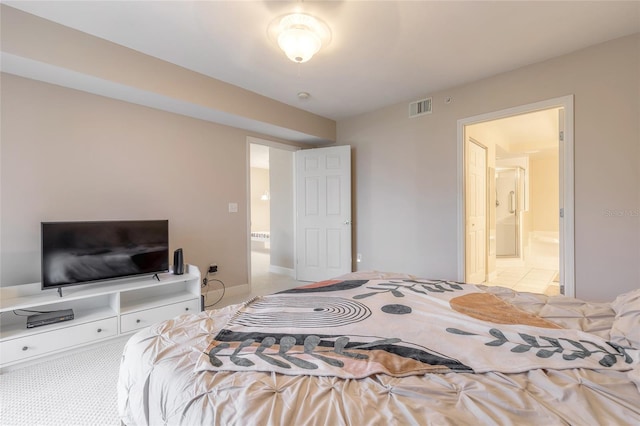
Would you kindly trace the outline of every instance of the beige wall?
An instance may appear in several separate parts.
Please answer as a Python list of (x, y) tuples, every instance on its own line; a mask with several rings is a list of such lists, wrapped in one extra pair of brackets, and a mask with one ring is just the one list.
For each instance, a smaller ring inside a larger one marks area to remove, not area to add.
[(559, 205), (559, 165), (557, 155), (550, 155), (540, 158), (529, 158), (530, 203), (531, 227), (531, 231), (559, 232), (559, 221), (558, 217)]
[[(640, 287), (640, 218), (632, 213), (640, 208), (640, 35), (636, 34), (466, 85), (433, 94), (433, 114), (411, 119), (407, 117), (407, 102), (338, 122), (338, 144), (352, 144), (354, 155), (354, 174), (355, 250), (364, 256), (357, 268), (402, 271), (430, 277), (457, 278), (457, 223), (458, 207), (457, 120), (571, 94), (575, 95), (575, 228), (576, 293), (578, 297), (594, 300), (611, 300), (616, 294)], [(444, 103), (445, 96), (454, 99), (449, 105)], [(416, 93), (416, 100), (425, 94)], [(622, 211), (622, 215), (611, 214)]]
[(269, 184), (269, 170), (255, 167), (250, 167), (251, 195), (251, 232), (269, 232), (270, 228), (270, 200), (262, 200), (261, 196), (270, 191)]
[(79, 75), (93, 79), (94, 85), (99, 81), (115, 84), (122, 97), (128, 87), (144, 93), (144, 97), (161, 97), (165, 103), (177, 102), (181, 111), (187, 104), (211, 112), (241, 117), (251, 122), (293, 130), (308, 136), (311, 141), (335, 141), (336, 125), (334, 121), (198, 73), (105, 40), (38, 17), (1, 4), (0, 9), (2, 51), (31, 62), (30, 68), (37, 64), (45, 64), (59, 70), (69, 70), (74, 73), (70, 80), (77, 79)]
[[(185, 262), (197, 265), (203, 270), (212, 262), (218, 263), (219, 273), (215, 276), (231, 286), (247, 283), (247, 147), (245, 131), (1, 73), (1, 91), (0, 178), (1, 202), (0, 243), (1, 285), (6, 286), (40, 281), (40, 221), (122, 219), (169, 219), (171, 249), (184, 248)], [(228, 213), (229, 202), (238, 203), (238, 213)]]

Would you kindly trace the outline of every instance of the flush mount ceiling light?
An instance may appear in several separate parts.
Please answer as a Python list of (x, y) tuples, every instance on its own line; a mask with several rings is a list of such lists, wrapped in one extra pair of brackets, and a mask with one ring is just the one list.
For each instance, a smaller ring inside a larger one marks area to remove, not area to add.
[(278, 45), (284, 52), (289, 59), (297, 63), (302, 63), (306, 62), (314, 56), (330, 39), (330, 31), (327, 25), (319, 19), (307, 14), (299, 13), (293, 13), (277, 19), (277, 28), (273, 29), (277, 32), (277, 41)]

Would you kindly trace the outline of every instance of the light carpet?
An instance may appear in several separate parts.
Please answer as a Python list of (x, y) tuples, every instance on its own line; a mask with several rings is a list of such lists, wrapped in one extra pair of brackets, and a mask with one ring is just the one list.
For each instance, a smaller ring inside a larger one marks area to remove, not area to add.
[(117, 384), (119, 367), (123, 349), (127, 339), (118, 339), (90, 349), (0, 374), (0, 426), (22, 426), (33, 425), (38, 426), (61, 425), (69, 426), (100, 425), (120, 425), (117, 409)]

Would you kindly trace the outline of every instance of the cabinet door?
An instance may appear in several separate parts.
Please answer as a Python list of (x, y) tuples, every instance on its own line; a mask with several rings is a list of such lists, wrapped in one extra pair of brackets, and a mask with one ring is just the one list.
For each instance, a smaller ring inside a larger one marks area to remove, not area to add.
[(138, 330), (158, 322), (166, 320), (187, 313), (199, 313), (200, 299), (192, 299), (192, 300), (140, 311), (122, 315), (120, 319), (120, 333), (126, 333)]
[(106, 338), (117, 336), (117, 318), (113, 317), (106, 319), (82, 324), (59, 329), (52, 331), (46, 331), (46, 326), (43, 327), (43, 332), (2, 342), (0, 348), (2, 355), (2, 363), (3, 365), (40, 356), (49, 353), (95, 341), (102, 340)]

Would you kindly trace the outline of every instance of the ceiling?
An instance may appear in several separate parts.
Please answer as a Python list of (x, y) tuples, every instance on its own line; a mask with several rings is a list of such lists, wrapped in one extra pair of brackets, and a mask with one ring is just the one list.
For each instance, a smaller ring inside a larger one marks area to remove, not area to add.
[[(346, 1), (283, 2), (269, 1), (2, 1), (7, 5), (99, 37), (331, 119), (340, 120), (396, 103), (419, 99), (433, 93), (564, 54), (598, 43), (640, 31), (640, 1), (566, 1), (466, 2), (462, 1)], [(276, 17), (295, 10), (301, 10), (323, 19), (332, 29), (332, 42), (307, 63), (296, 64), (288, 60), (268, 34), (268, 26)], [(310, 93), (310, 99), (300, 100), (296, 94), (302, 91)]]

